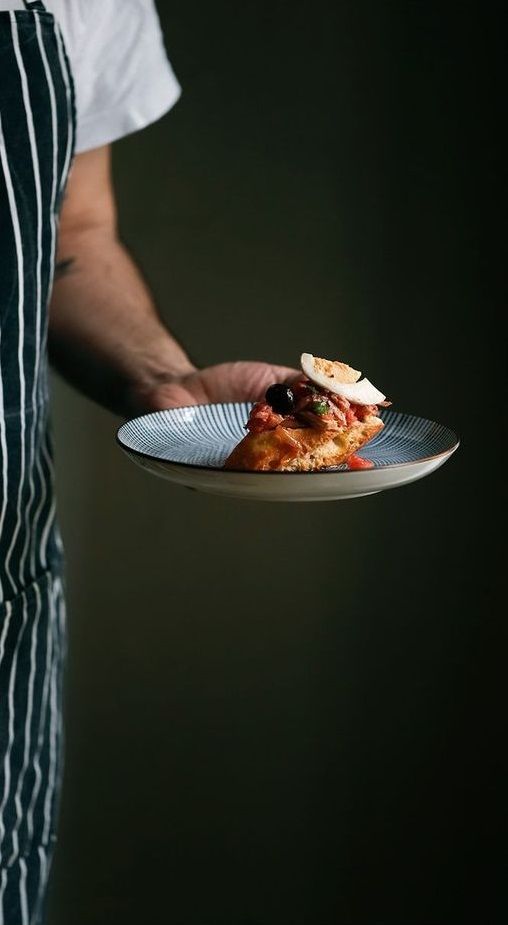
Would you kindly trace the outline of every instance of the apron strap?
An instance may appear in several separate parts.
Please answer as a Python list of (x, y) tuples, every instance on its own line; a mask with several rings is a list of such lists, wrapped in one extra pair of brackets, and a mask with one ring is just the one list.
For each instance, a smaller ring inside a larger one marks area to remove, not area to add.
[(39, 0), (23, 0), (24, 5), (28, 10), (32, 10), (45, 11), (44, 3)]

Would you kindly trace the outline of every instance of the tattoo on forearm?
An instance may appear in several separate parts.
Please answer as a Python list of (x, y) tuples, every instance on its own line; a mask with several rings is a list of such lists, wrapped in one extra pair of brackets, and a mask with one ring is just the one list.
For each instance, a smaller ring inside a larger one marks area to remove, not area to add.
[(67, 275), (71, 272), (73, 267), (75, 263), (75, 257), (71, 257), (57, 262), (55, 268), (55, 281)]

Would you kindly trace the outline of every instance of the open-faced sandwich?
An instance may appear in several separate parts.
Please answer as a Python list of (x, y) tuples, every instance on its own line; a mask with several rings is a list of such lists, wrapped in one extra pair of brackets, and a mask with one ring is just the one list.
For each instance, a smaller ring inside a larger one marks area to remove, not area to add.
[(304, 352), (301, 357), (302, 377), (289, 385), (278, 383), (268, 387), (264, 401), (253, 405), (246, 427), (248, 433), (232, 452), (226, 461), (225, 468), (237, 470), (303, 472), (334, 467), (347, 463), (350, 468), (370, 468), (372, 463), (354, 455), (385, 426), (379, 416), (379, 408), (390, 405), (383, 394), (356, 370), (344, 363), (316, 357)]

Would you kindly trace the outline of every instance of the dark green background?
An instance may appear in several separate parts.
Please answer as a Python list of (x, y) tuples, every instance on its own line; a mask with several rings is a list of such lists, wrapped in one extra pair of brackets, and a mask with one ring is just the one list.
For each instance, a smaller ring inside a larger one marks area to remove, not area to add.
[(57, 382), (54, 403), (61, 514), (69, 561), (70, 646), (67, 718), (67, 769), (59, 847), (54, 871), (50, 925), (145, 925), (430, 925), (503, 922), (496, 841), (504, 826), (499, 743), (505, 719), (497, 678), (502, 625), (492, 597), (500, 566), (491, 527), (499, 507), (501, 384), (496, 313), (500, 301), (503, 227), (495, 100), (503, 37), (495, 4), (419, 2), (190, 2), (159, 3), (167, 47), (185, 94), (163, 121), (115, 146), (115, 172), (123, 234), (153, 285), (163, 315), (200, 365), (243, 357), (295, 363), (301, 350), (342, 357), (361, 369), (393, 399), (394, 408), (439, 420), (459, 432), (463, 445), (441, 471), (409, 487), (346, 503), (278, 505), (238, 502), (192, 493), (145, 474), (123, 457), (113, 442), (117, 421)]

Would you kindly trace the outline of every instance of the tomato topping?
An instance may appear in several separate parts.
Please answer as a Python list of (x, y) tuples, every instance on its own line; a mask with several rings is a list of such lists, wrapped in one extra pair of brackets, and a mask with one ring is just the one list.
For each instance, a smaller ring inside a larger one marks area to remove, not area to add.
[[(252, 409), (246, 429), (253, 433), (259, 433), (274, 429), (280, 425), (292, 429), (300, 427), (315, 427), (322, 429), (336, 430), (345, 427), (349, 427), (359, 421), (363, 422), (367, 416), (379, 414), (377, 405), (359, 405), (318, 386), (303, 377), (289, 387), (283, 384), (274, 384), (267, 391), (266, 397), (270, 398), (271, 403), (264, 401), (256, 403)], [(370, 468), (366, 465), (359, 465), (355, 468)], [(274, 411), (274, 405), (279, 409)]]
[(369, 469), (374, 467), (374, 463), (371, 461), (355, 454), (352, 454), (347, 461), (347, 465), (348, 469), (353, 470), (358, 470)]
[(246, 427), (252, 433), (259, 433), (264, 431), (273, 429), (282, 423), (285, 417), (273, 411), (272, 407), (267, 402), (258, 402), (252, 409)]

